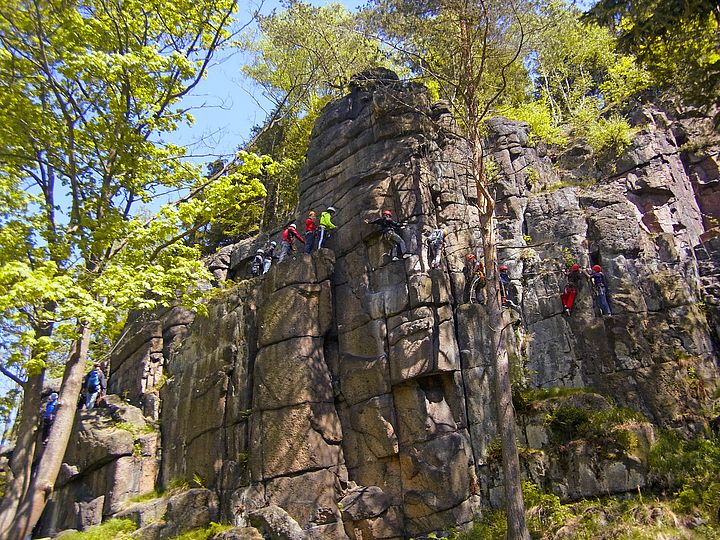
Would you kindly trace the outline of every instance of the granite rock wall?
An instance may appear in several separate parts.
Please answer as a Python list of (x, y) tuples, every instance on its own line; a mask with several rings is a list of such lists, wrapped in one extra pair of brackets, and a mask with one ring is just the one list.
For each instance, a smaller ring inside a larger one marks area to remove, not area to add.
[[(264, 236), (224, 248), (208, 262), (220, 289), (208, 304), (208, 317), (195, 317), (180, 309), (136, 317), (111, 360), (110, 389), (141, 407), (148, 418), (160, 418), (163, 461), (155, 483), (164, 488), (180, 480), (199, 482), (217, 496), (212, 510), (225, 520), (294, 538), (402, 539), (472, 522), (485, 507), (502, 504), (502, 482), (497, 462), (492, 356), (487, 340), (487, 314), (483, 303), (470, 303), (463, 270), (466, 253), (481, 254), (477, 193), (469, 169), (469, 153), (446, 104), (432, 103), (424, 87), (400, 82), (390, 71), (356, 79), (349, 95), (326, 106), (315, 127), (301, 178), (299, 209), (291, 219), (301, 224), (308, 211), (334, 206), (336, 229), (322, 251), (291, 256), (262, 278), (244, 279), (249, 256), (268, 239)], [(690, 435), (704, 429), (702, 409), (717, 380), (719, 246), (711, 237), (718, 177), (712, 156), (688, 152), (686, 142), (697, 129), (650, 108), (637, 112), (638, 133), (633, 145), (621, 154), (595, 155), (582, 143), (560, 150), (530, 140), (526, 125), (499, 117), (489, 121), (487, 150), (496, 201), (499, 261), (509, 266), (516, 309), (502, 313), (516, 390), (565, 388), (580, 392), (566, 398), (539, 402), (518, 415), (518, 435), (526, 477), (568, 499), (635, 490), (646, 483), (647, 455), (657, 426), (672, 427)], [(636, 444), (606, 453), (589, 439), (564, 441), (565, 452), (556, 451), (557, 436), (546, 419), (564, 408), (604, 411), (625, 406), (643, 415), (623, 427)], [(601, 263), (609, 285), (613, 317), (600, 317), (588, 282), (582, 284), (573, 313), (565, 314), (560, 300), (567, 265), (575, 262), (585, 267)], [(406, 224), (403, 234), (411, 256), (394, 262), (376, 226), (367, 224), (387, 209)], [(441, 224), (449, 231), (440, 268), (431, 269), (423, 234)]]

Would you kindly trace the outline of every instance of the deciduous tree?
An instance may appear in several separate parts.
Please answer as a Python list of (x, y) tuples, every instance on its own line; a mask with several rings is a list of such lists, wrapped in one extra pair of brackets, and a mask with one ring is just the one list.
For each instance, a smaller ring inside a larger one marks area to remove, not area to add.
[[(29, 443), (13, 459), (22, 458), (0, 509), (0, 538), (24, 538), (32, 530), (50, 496), (70, 436), (77, 398), (88, 359), (100, 355), (130, 309), (150, 309), (161, 303), (182, 302), (191, 307), (202, 308), (199, 282), (210, 277), (199, 259), (199, 249), (184, 241), (188, 233), (232, 207), (263, 197), (265, 190), (257, 178), (269, 160), (247, 154), (234, 161), (232, 174), (225, 167), (208, 179), (183, 159), (184, 149), (162, 141), (166, 134), (193, 119), (180, 101), (201, 81), (214, 54), (231, 38), (236, 0), (161, 0), (152, 3), (103, 0), (9, 0), (0, 7), (0, 166), (0, 272), (1, 343), (14, 351), (10, 361), (23, 362), (28, 377), (19, 436)], [(33, 451), (42, 378), (48, 357), (67, 354), (56, 419), (46, 448)], [(137, 212), (138, 204), (151, 204), (156, 196), (185, 192), (184, 198), (161, 208), (151, 220)], [(28, 472), (36, 455), (40, 458), (31, 479)]]

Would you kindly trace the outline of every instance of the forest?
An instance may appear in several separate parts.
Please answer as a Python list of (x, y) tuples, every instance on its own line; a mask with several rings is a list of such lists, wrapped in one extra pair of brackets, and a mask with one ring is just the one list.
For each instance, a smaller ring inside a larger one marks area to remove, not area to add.
[[(720, 5), (714, 0), (601, 0), (580, 5), (562, 0), (372, 0), (354, 11), (339, 3), (315, 5), (298, 0), (284, 0), (274, 10), (262, 5), (249, 9), (236, 0), (156, 0), (152, 2), (97, 0), (6, 0), (0, 8), (0, 361), (3, 379), (0, 413), (5, 423), (2, 441), (14, 447), (0, 481), (0, 538), (25, 538), (34, 529), (52, 493), (71, 434), (83, 378), (93, 363), (107, 361), (131, 313), (180, 304), (203, 315), (213, 278), (202, 260), (225, 245), (285, 226), (298, 205), (300, 176), (314, 125), (325, 105), (346, 94), (358, 73), (391, 69), (401, 80), (426, 86), (434, 100), (446, 101), (470, 148), (485, 236), (483, 247), (486, 268), (496, 268), (492, 165), (485, 154), (487, 120), (498, 115), (528, 123), (532, 142), (560, 148), (582, 139), (597, 156), (615, 156), (630, 144), (637, 131), (632, 114), (644, 103), (658, 103), (687, 117), (710, 119), (715, 130), (706, 146), (717, 144), (720, 121)], [(253, 83), (272, 109), (231, 158), (191, 159), (192, 149), (168, 142), (176, 131), (193, 124), (193, 109), (185, 99), (201, 91), (217, 59), (236, 52), (248, 60), (238, 75)], [(718, 538), (720, 447), (717, 442), (675, 440), (671, 433), (661, 442), (675, 449), (677, 459), (658, 454), (667, 476), (667, 507), (661, 527), (636, 538), (652, 538), (678, 514), (702, 521), (704, 538)], [(520, 482), (513, 431), (504, 430), (502, 449), (508, 492), (507, 512), (478, 525), (475, 539), (507, 534), (507, 538), (547, 538), (581, 513)], [(492, 338), (497, 340), (499, 412), (505, 426), (514, 426), (507, 361), (498, 329)], [(46, 445), (38, 439), (48, 380), (59, 384), (60, 406)], [(643, 511), (618, 501), (599, 503), (608, 515)], [(490, 310), (491, 326), (500, 328), (500, 305)], [(497, 280), (487, 280), (492, 294)], [(685, 483), (677, 475), (689, 470)]]

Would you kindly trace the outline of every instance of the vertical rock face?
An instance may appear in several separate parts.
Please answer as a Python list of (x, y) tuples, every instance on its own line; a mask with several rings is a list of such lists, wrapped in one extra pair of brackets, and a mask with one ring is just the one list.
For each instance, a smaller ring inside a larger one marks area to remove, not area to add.
[[(334, 205), (336, 229), (322, 251), (288, 258), (263, 277), (228, 287), (208, 303), (208, 317), (193, 317), (179, 309), (138, 319), (113, 355), (110, 389), (143, 406), (146, 416), (161, 418), (162, 447), (161, 486), (192, 479), (218, 494), (221, 518), (300, 538), (405, 538), (471, 522), (483, 506), (500, 504), (503, 488), (493, 450), (496, 441), (492, 355), (487, 342), (487, 316), (483, 304), (469, 303), (463, 268), (467, 252), (481, 253), (476, 189), (469, 171), (469, 152), (445, 104), (431, 103), (425, 90), (385, 72), (356, 80), (350, 95), (327, 106), (315, 127), (301, 180), (298, 218)], [(575, 146), (556, 154), (529, 141), (526, 125), (500, 118), (488, 121), (488, 148), (498, 222), (500, 262), (509, 266), (516, 310), (505, 310), (506, 335), (517, 387), (583, 389), (579, 394), (519, 412), (519, 444), (532, 449), (524, 463), (526, 476), (568, 499), (630, 490), (645, 483), (647, 451), (654, 437), (651, 424), (696, 432), (704, 426), (700, 411), (706, 390), (716, 383), (719, 247), (715, 240), (705, 241), (712, 203), (703, 200), (719, 181), (711, 163), (679, 151), (676, 125), (651, 110), (633, 146), (619, 156), (593, 156), (590, 148)], [(599, 456), (592, 444), (577, 444), (562, 456), (551, 449), (554, 436), (545, 418), (563, 408), (606, 411), (620, 404), (640, 412), (647, 420), (635, 419), (629, 428), (636, 446), (616, 459)], [(559, 297), (566, 283), (564, 269), (575, 261), (585, 268), (601, 263), (611, 293), (612, 318), (599, 316), (589, 283), (583, 282), (572, 314), (565, 315)], [(371, 223), (386, 208), (407, 225), (402, 233), (411, 256), (393, 262), (387, 242)], [(243, 274), (242, 266), (256, 247), (247, 241), (219, 253), (210, 264), (218, 281)], [(423, 233), (441, 224), (449, 231), (440, 268), (431, 270)], [(86, 515), (92, 513), (98, 493), (88, 491)]]
[[(692, 247), (698, 245), (704, 231), (702, 214), (672, 135), (651, 125), (639, 132), (633, 146), (620, 156), (591, 159), (588, 148), (574, 147), (555, 157), (556, 171), (550, 158), (527, 146), (524, 128), (516, 123), (494, 118), (490, 123), (493, 156), (500, 169), (496, 190), (499, 215), (505, 216), (499, 258), (508, 263), (522, 302), (526, 336), (530, 337), (523, 363), (533, 387), (571, 386), (592, 388), (643, 413), (659, 426), (679, 427), (689, 410), (699, 410), (689, 377), (698, 369), (701, 379), (712, 381), (716, 356), (702, 305), (697, 263)], [(579, 292), (575, 311), (569, 316), (563, 315), (559, 295), (566, 283), (561, 270), (571, 261), (585, 267), (601, 263), (609, 287), (613, 318), (602, 319), (593, 303), (592, 289), (586, 284)]]

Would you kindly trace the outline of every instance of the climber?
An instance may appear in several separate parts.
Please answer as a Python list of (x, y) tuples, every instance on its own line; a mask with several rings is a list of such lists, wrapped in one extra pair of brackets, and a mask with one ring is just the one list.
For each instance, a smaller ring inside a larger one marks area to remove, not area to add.
[(94, 406), (98, 397), (104, 395), (107, 385), (105, 375), (104, 375), (99, 362), (95, 362), (93, 368), (85, 377), (83, 383), (83, 387), (86, 392), (86, 398), (85, 405), (87, 410), (91, 410)]
[(251, 263), (250, 270), (251, 276), (256, 277), (261, 275), (262, 273), (264, 263), (265, 253), (263, 249), (257, 249), (254, 257)]
[(590, 278), (593, 286), (594, 295), (597, 300), (597, 304), (602, 316), (610, 317), (612, 314), (609, 303), (609, 299), (607, 285), (600, 265), (597, 264), (593, 266), (591, 271), (586, 271), (586, 275)]
[(394, 261), (409, 257), (413, 254), (406, 253), (406, 244), (400, 234), (404, 225), (400, 222), (394, 221), (390, 210), (384, 210), (381, 217), (371, 221), (364, 219), (365, 223), (379, 225), (384, 237), (391, 243), (391, 248), (389, 253)]
[(426, 240), (428, 247), (428, 258), (431, 262), (431, 268), (436, 269), (440, 267), (440, 261), (445, 239), (449, 235), (448, 230), (441, 226), (440, 228), (437, 228), (430, 231)]
[(304, 252), (309, 255), (313, 249), (318, 231), (318, 227), (316, 221), (316, 213), (312, 209), (309, 213), (305, 223), (305, 247)]
[(336, 225), (332, 223), (331, 218), (336, 211), (336, 210), (333, 206), (329, 206), (326, 211), (321, 214), (320, 223), (319, 239), (318, 244), (318, 249), (322, 248), (324, 243), (329, 237), (332, 230), (336, 229)]
[(519, 311), (519, 307), (508, 297), (513, 290), (510, 278), (508, 272), (509, 269), (507, 265), (502, 265), (498, 268), (499, 272), (499, 278), (501, 298), (501, 305), (504, 307), (510, 307)]
[(297, 231), (295, 223), (291, 223), (283, 231), (281, 239), (281, 249), (278, 258), (278, 263), (282, 262), (287, 255), (292, 251), (294, 251), (293, 245), (296, 239), (297, 239), (304, 244), (305, 240), (300, 235)]
[(484, 289), (486, 282), (486, 278), (484, 272), (484, 264), (472, 253), (468, 253), (465, 258), (465, 266), (463, 271), (465, 275), (465, 280), (466, 286), (469, 285), (469, 290), (468, 294), (469, 302), (473, 303), (477, 302), (484, 303), (484, 292), (482, 295), (478, 296), (480, 289)]
[(265, 252), (264, 257), (262, 274), (266, 274), (268, 272), (271, 266), (277, 244), (275, 241), (271, 241), (264, 251)]
[(49, 400), (46, 405), (43, 412), (43, 418), (42, 441), (44, 447), (46, 445), (49, 437), (50, 431), (54, 422), (58, 405), (58, 395), (56, 392), (52, 392), (49, 397)]
[(570, 270), (565, 270), (565, 275), (567, 279), (567, 284), (561, 296), (561, 298), (565, 314), (570, 315), (572, 308), (573, 310), (574, 301), (580, 286), (580, 282), (582, 275), (579, 264), (573, 264)]

